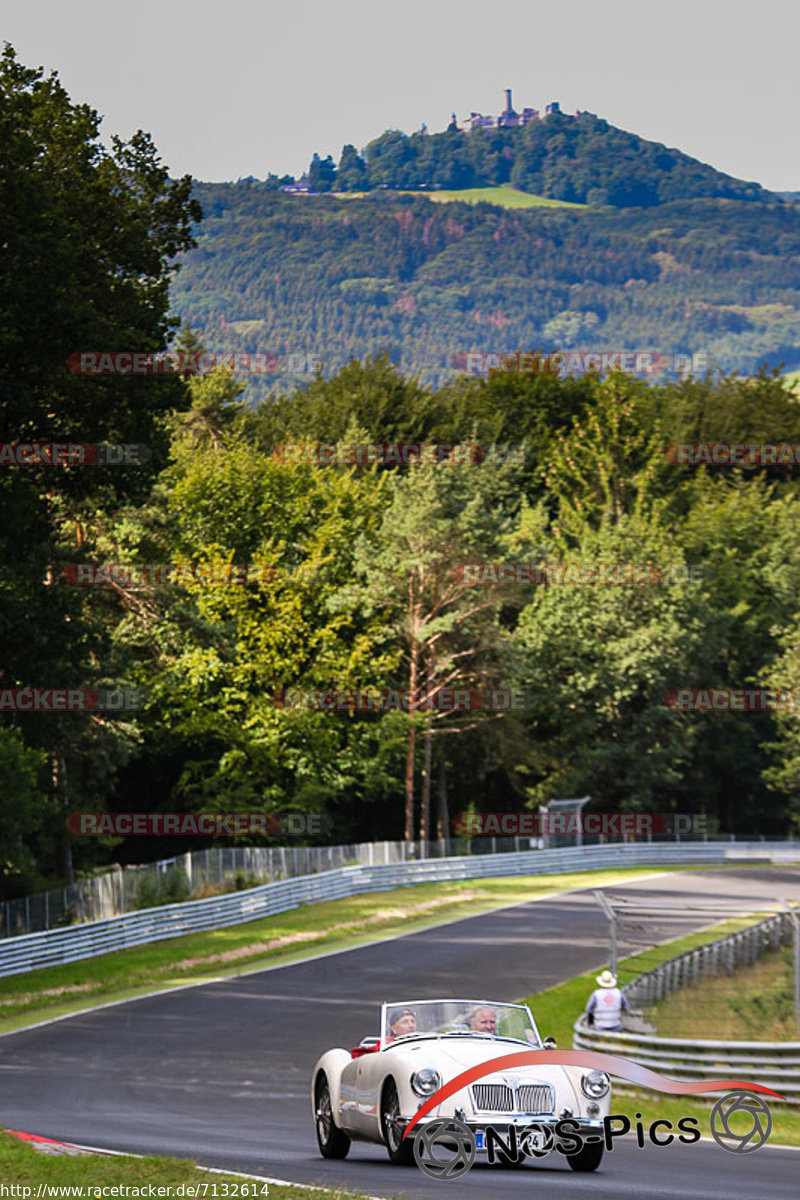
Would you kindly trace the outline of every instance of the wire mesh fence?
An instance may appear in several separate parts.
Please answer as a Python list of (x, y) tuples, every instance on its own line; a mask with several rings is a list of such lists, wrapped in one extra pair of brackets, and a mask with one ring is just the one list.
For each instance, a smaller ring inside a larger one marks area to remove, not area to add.
[(530, 839), (521, 837), (483, 838), (438, 839), (425, 844), (388, 841), (327, 846), (215, 847), (139, 866), (115, 867), (69, 886), (2, 902), (0, 906), (0, 938), (13, 937), (110, 917), (160, 905), (209, 896), (349, 866), (386, 865), (416, 859), (517, 851), (529, 848)]
[[(769, 916), (755, 912), (747, 917), (737, 908), (720, 906), (717, 910), (688, 906), (672, 910), (626, 911), (626, 904), (607, 895), (613, 914), (610, 957), (617, 965), (617, 976), (634, 1014), (625, 1018), (625, 1027), (666, 1037), (778, 1039), (797, 1036), (796, 966), (793, 953), (794, 923), (790, 912), (775, 912), (776, 904), (763, 905)], [(713, 929), (732, 920), (739, 926), (722, 936), (691, 948), (665, 963), (662, 944), (692, 933)]]

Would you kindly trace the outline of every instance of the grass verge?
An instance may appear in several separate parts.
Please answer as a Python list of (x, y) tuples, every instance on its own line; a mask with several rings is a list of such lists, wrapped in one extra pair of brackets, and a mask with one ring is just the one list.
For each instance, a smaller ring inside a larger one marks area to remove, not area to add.
[[(166, 1199), (178, 1197), (214, 1200), (214, 1196), (233, 1198), (260, 1198), (268, 1195), (270, 1200), (349, 1200), (364, 1197), (359, 1193), (261, 1183), (256, 1180), (225, 1173), (208, 1172), (187, 1160), (150, 1156), (139, 1157), (122, 1155), (43, 1153), (5, 1132), (0, 1132), (0, 1183), (32, 1188), (28, 1196), (35, 1197), (39, 1186), (45, 1195), (47, 1187), (58, 1189), (82, 1186), (86, 1200), (94, 1200), (95, 1190), (105, 1187), (144, 1189), (141, 1195), (147, 1196), (149, 1187), (171, 1189), (160, 1194)], [(126, 1195), (134, 1198), (138, 1193), (131, 1189)]]
[(738, 968), (731, 977), (723, 971), (717, 976), (702, 980), (667, 997), (653, 1006), (651, 1014), (660, 1036), (694, 1037), (725, 1040), (782, 1041), (798, 1041), (798, 1032), (794, 1017), (793, 976), (793, 954), (791, 945), (768, 952), (754, 963)]
[(231, 927), (174, 938), (131, 949), (0, 979), (0, 1033), (9, 1032), (45, 1019), (89, 1009), (103, 1003), (134, 998), (153, 991), (213, 980), (265, 967), (286, 964), (313, 953), (348, 949), (379, 938), (410, 933), (439, 924), (577, 888), (609, 886), (645, 876), (686, 869), (678, 866), (539, 876), (473, 880), (398, 889), (300, 907), (285, 913)]
[[(596, 985), (595, 973), (586, 973), (545, 991), (531, 995), (525, 1001), (531, 1008), (542, 1036), (554, 1036), (561, 1048), (572, 1048), (574, 1023)], [(654, 1091), (620, 1091), (617, 1084), (612, 1094), (612, 1113), (627, 1115), (633, 1124), (636, 1113), (642, 1113), (646, 1125), (661, 1116), (676, 1124), (679, 1116), (693, 1116), (699, 1119), (703, 1136), (709, 1134), (709, 1114), (714, 1101), (706, 1102), (689, 1097), (666, 1096)], [(631, 978), (690, 949), (709, 943), (762, 918), (755, 917), (728, 921), (707, 930), (698, 932), (621, 960), (618, 966), (621, 979)], [(777, 1144), (800, 1146), (800, 1111), (778, 1104), (771, 1108), (774, 1122), (770, 1141)], [(682, 989), (672, 998), (677, 1004), (686, 1006), (686, 994), (689, 989)], [(699, 1034), (695, 1028), (693, 1036), (711, 1036)]]

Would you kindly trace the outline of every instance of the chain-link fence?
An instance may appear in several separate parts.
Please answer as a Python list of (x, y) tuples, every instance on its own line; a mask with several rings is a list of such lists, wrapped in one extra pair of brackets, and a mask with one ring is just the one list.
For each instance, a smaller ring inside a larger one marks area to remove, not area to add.
[(0, 939), (106, 918), (141, 909), (248, 888), (260, 884), (304, 876), (345, 866), (394, 864), (411, 859), (508, 852), (528, 849), (532, 839), (519, 837), (496, 838), (444, 839), (428, 842), (423, 849), (420, 843), (382, 842), (329, 846), (259, 847), (215, 847), (140, 866), (116, 867), (70, 886), (7, 901), (0, 905)]
[[(382, 865), (429, 858), (516, 852), (543, 847), (544, 839), (525, 836), (471, 836), (410, 843), (389, 841), (330, 846), (216, 847), (138, 866), (113, 867), (70, 886), (0, 902), (0, 938), (17, 936), (115, 916), (145, 908), (247, 888), (259, 884), (293, 878), (351, 865)], [(648, 837), (646, 842), (736, 842), (734, 835), (671, 836), (665, 839)], [(590, 841), (605, 844), (610, 840), (601, 836)], [(622, 843), (635, 842), (632, 837), (623, 837)], [(576, 838), (566, 839), (574, 847)]]
[[(657, 905), (603, 892), (595, 893), (609, 920), (609, 962), (636, 1015), (625, 1018), (625, 1027), (668, 1037), (675, 1035), (711, 1038), (773, 1037), (792, 1036), (800, 1020), (800, 910), (793, 912), (789, 902), (753, 900), (748, 910), (744, 895), (737, 902), (702, 900)], [(703, 945), (696, 945), (668, 962), (663, 962), (663, 944), (697, 931), (699, 924), (707, 930), (731, 920), (747, 925)], [(752, 924), (757, 913), (773, 913), (757, 924)], [(690, 990), (671, 1001), (674, 993)]]

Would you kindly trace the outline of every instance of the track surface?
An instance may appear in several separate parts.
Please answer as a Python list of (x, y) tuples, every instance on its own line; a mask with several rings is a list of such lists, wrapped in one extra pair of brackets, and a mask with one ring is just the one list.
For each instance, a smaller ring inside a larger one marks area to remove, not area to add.
[[(605, 963), (608, 926), (589, 890), (507, 909), (340, 954), (124, 1004), (0, 1038), (0, 1122), (8, 1127), (98, 1147), (190, 1157), (204, 1164), (301, 1182), (350, 1187), (376, 1196), (516, 1198), (545, 1187), (547, 1197), (655, 1197), (659, 1199), (797, 1197), (800, 1151), (765, 1148), (748, 1156), (729, 1154), (710, 1142), (638, 1150), (630, 1136), (608, 1156), (596, 1174), (576, 1175), (556, 1153), (540, 1165), (509, 1172), (478, 1163), (464, 1179), (448, 1184), (427, 1179), (416, 1168), (391, 1168), (382, 1147), (354, 1144), (345, 1162), (323, 1162), (316, 1149), (308, 1093), (311, 1068), (321, 1052), (335, 1045), (348, 1047), (376, 1030), (377, 1006), (382, 1000), (443, 995), (482, 996), (513, 1000)], [(712, 872), (680, 872), (608, 890), (670, 904), (692, 897), (740, 905), (748, 899), (800, 898), (800, 871), (743, 868)]]

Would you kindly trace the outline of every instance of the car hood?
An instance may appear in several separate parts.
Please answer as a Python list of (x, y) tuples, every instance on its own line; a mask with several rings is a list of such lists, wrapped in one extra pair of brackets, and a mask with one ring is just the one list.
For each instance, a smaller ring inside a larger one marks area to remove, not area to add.
[[(444, 1038), (440, 1039), (423, 1039), (392, 1045), (384, 1053), (402, 1063), (411, 1072), (427, 1067), (438, 1069), (443, 1081), (447, 1082), (462, 1072), (479, 1065), (489, 1065), (493, 1059), (499, 1059), (518, 1052), (537, 1048), (520, 1042), (461, 1038)], [(502, 1082), (512, 1076), (518, 1081), (549, 1083), (562, 1092), (566, 1088), (570, 1090), (576, 1103), (580, 1103), (580, 1069), (557, 1064), (535, 1063), (529, 1065), (498, 1069), (496, 1073), (486, 1074), (484, 1082)]]

